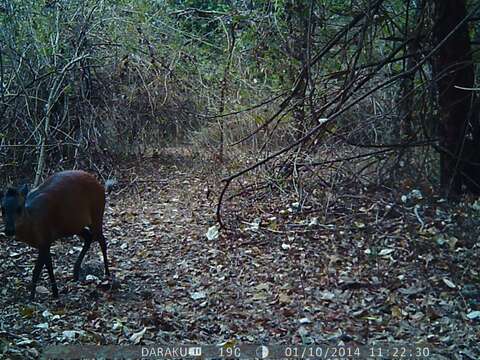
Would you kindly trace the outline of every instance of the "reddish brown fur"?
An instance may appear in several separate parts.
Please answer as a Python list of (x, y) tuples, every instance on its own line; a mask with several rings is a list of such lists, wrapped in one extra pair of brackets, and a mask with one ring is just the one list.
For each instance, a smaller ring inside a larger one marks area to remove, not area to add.
[(25, 210), (16, 222), (16, 239), (38, 248), (49, 246), (56, 239), (81, 233), (85, 227), (90, 227), (93, 239), (103, 236), (102, 231), (102, 225), (105, 206), (105, 189), (92, 174), (82, 171), (71, 170), (58, 173), (50, 177), (41, 185), (28, 194), (25, 204)]

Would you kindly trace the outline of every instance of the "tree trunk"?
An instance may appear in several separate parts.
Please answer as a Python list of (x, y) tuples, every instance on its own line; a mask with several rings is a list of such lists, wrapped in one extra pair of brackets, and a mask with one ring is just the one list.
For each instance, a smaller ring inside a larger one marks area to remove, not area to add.
[(416, 72), (413, 71), (419, 60), (418, 52), (419, 50), (419, 42), (422, 35), (421, 30), (424, 24), (423, 15), (425, 5), (423, 1), (417, 5), (413, 1), (413, 4), (409, 1), (407, 5), (407, 11), (410, 11), (410, 7), (414, 6), (414, 17), (411, 21), (413, 25), (407, 24), (405, 32), (405, 37), (410, 39), (406, 46), (405, 52), (406, 58), (403, 64), (403, 69), (406, 73), (399, 86), (400, 87), (397, 99), (397, 104), (399, 111), (399, 121), (395, 126), (395, 139), (400, 138), (402, 142), (416, 141), (416, 133), (414, 129), (415, 118), (414, 120), (415, 99), (414, 95), (415, 91), (415, 80)]
[(462, 190), (462, 185), (465, 181), (462, 169), (467, 156), (464, 150), (464, 142), (472, 100), (472, 92), (456, 88), (458, 87), (473, 87), (474, 71), (472, 60), (467, 22), (464, 21), (466, 14), (465, 0), (435, 0), (436, 19), (434, 33), (437, 43), (443, 43), (438, 51), (435, 63), (435, 75), (438, 85), (441, 128), (440, 143), (442, 149), (440, 162), (441, 180), (441, 187), (449, 195), (459, 195)]
[(287, 22), (289, 30), (289, 43), (287, 46), (289, 54), (293, 59), (298, 60), (299, 65), (292, 65), (295, 61), (291, 61), (291, 75), (292, 79), (296, 79), (300, 71), (304, 68), (303, 76), (298, 79), (299, 83), (292, 98), (292, 102), (294, 106), (292, 115), (294, 120), (295, 134), (296, 139), (302, 138), (309, 127), (305, 120), (305, 104), (308, 81), (310, 76), (308, 63), (310, 62), (309, 55), (309, 43), (311, 40), (311, 18), (309, 11), (313, 5), (312, 1), (309, 6), (308, 1), (304, 0), (295, 0), (286, 3)]
[[(226, 35), (228, 47), (228, 55), (224, 70), (223, 78), (221, 82), (220, 99), (218, 109), (218, 114), (223, 115), (224, 111), (228, 88), (228, 80), (230, 72), (230, 68), (232, 64), (233, 52), (235, 47), (236, 35), (235, 37), (236, 26), (236, 22), (231, 22), (229, 30), (229, 34), (227, 31)], [(217, 120), (219, 128), (219, 139), (218, 152), (216, 155), (216, 159), (221, 163), (223, 163), (224, 159), (225, 125), (225, 119), (220, 117)]]

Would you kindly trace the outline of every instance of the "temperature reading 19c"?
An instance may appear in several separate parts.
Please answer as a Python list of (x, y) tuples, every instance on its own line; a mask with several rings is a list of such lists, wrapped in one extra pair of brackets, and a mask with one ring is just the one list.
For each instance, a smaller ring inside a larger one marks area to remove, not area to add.
[(219, 352), (220, 350), (220, 356), (226, 358), (240, 358), (241, 354), (241, 349), (238, 347), (233, 346), (229, 346), (227, 347), (220, 347)]

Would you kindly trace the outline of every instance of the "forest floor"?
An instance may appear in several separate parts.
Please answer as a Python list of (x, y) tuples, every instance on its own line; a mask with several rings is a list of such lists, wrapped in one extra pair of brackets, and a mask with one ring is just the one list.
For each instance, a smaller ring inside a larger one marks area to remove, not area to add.
[(335, 193), (319, 189), (317, 205), (299, 206), (293, 193), (266, 191), (260, 199), (238, 197), (226, 204), (224, 210), (227, 227), (215, 237), (215, 210), (219, 187), (212, 174), (179, 161), (166, 162), (153, 157), (124, 169), (124, 176), (108, 199), (104, 225), (113, 280), (105, 281), (98, 244), (93, 245), (84, 261), (84, 270), (91, 274), (78, 283), (72, 280), (73, 265), (82, 244), (77, 238), (60, 241), (52, 248), (55, 273), (60, 292), (59, 300), (52, 299), (46, 271), (42, 274), (35, 302), (28, 301), (28, 290), (36, 252), (25, 245), (2, 237), (1, 260), (0, 358), (37, 358), (47, 345), (62, 344), (156, 345), (165, 344), (212, 344), (230, 347), (236, 344), (280, 344), (346, 346), (355, 347), (376, 344), (375, 352), (384, 351), (384, 358), (394, 358), (401, 346), (418, 344), (431, 353), (430, 359), (480, 359), (478, 342), (480, 338), (479, 233), (480, 207), (478, 203), (459, 203), (453, 207), (438, 198), (422, 196), (408, 188), (404, 194), (386, 189), (346, 187)]

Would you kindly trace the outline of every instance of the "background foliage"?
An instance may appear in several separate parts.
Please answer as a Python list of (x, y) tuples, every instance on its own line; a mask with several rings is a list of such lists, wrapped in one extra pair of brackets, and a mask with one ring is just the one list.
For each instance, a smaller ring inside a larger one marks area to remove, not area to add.
[[(400, 164), (413, 166), (402, 173), (420, 174), (433, 184), (438, 183), (438, 154), (429, 146), (437, 141), (440, 120), (432, 58), (435, 42), (432, 32), (435, 21), (434, 4), (426, 1), (223, 1), (112, 1), (102, 0), (33, 2), (17, 0), (3, 2), (0, 15), (1, 69), (2, 84), (0, 109), (2, 116), (0, 151), (3, 177), (12, 178), (35, 171), (37, 181), (48, 172), (61, 168), (82, 167), (100, 171), (115, 159), (154, 153), (161, 147), (188, 142), (198, 155), (220, 161), (238, 159), (237, 151), (242, 148), (259, 160), (307, 135), (305, 139), (275, 159), (274, 172), (280, 167), (288, 176), (293, 168), (278, 165), (296, 156), (291, 151), (298, 151), (303, 160), (315, 165), (318, 157), (329, 160), (360, 155), (373, 165), (355, 163), (353, 175), (362, 177), (374, 174), (378, 181), (388, 180)], [(473, 1), (469, 8), (473, 13), (469, 24), (471, 39), (479, 39)], [(380, 155), (368, 156), (365, 150), (373, 147), (385, 149)], [(478, 43), (472, 42), (474, 63), (478, 64)], [(336, 152), (322, 152), (334, 144)], [(328, 118), (328, 124), (319, 128), (318, 123)]]

